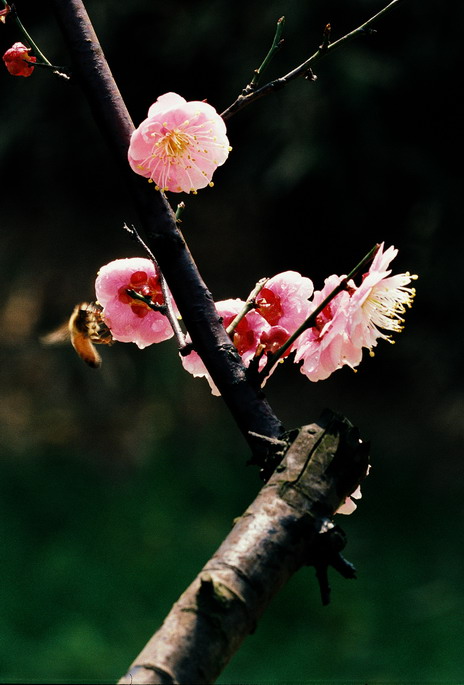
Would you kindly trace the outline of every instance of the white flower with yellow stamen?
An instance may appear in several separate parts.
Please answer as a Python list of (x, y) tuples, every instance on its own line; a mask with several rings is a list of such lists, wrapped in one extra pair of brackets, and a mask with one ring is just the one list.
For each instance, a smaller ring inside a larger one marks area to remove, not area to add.
[(415, 289), (409, 284), (418, 277), (407, 272), (391, 276), (390, 263), (398, 253), (397, 249), (390, 247), (384, 252), (382, 242), (368, 272), (364, 275), (362, 283), (358, 288), (354, 288), (351, 294), (349, 322), (347, 332), (352, 344), (358, 347), (366, 347), (372, 352), (372, 348), (376, 345), (379, 338), (394, 342), (391, 338), (391, 333), (400, 332), (403, 328), (404, 320), (403, 316), (407, 308), (411, 307), (415, 294)]

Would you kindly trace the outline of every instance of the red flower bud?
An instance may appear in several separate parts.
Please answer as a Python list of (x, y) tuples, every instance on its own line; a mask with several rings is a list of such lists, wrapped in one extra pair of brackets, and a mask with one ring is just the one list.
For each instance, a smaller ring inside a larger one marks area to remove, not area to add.
[(35, 68), (30, 63), (36, 63), (36, 57), (28, 54), (32, 48), (28, 48), (20, 42), (16, 42), (9, 50), (7, 50), (3, 56), (3, 60), (7, 69), (11, 75), (29, 77)]

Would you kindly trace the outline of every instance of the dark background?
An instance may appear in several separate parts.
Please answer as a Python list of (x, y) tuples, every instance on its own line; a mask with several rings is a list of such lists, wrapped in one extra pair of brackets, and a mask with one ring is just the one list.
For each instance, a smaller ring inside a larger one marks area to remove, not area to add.
[[(372, 443), (372, 471), (356, 514), (339, 519), (350, 539), (345, 555), (358, 566), (358, 580), (349, 582), (332, 575), (332, 604), (322, 608), (312, 569), (302, 571), (283, 589), (221, 677), (219, 682), (458, 683), (464, 680), (462, 648), (463, 584), (462, 438), (464, 433), (462, 371), (463, 257), (461, 54), (464, 4), (407, 0), (377, 24), (377, 34), (354, 41), (315, 65), (316, 83), (301, 80), (236, 115), (227, 126), (234, 152), (215, 176), (215, 188), (170, 198), (187, 202), (182, 228), (201, 272), (216, 299), (246, 296), (259, 277), (292, 268), (312, 278), (317, 289), (330, 273), (346, 273), (379, 240), (400, 248), (393, 268), (419, 274), (415, 304), (395, 345), (380, 342), (374, 358), (366, 357), (356, 374), (346, 368), (325, 381), (313, 385), (288, 361), (267, 385), (267, 398), (288, 428), (313, 422), (327, 406), (346, 415)], [(172, 341), (142, 351), (123, 343), (105, 350), (102, 370), (87, 369), (70, 348), (43, 348), (38, 337), (66, 319), (76, 302), (94, 298), (93, 283), (98, 268), (112, 259), (140, 254), (121, 226), (137, 218), (79, 89), (37, 68), (31, 78), (15, 78), (0, 70), (0, 224), (0, 539), (0, 679), (4, 682), (60, 681), (113, 682), (122, 674), (261, 486), (255, 469), (245, 466), (248, 450), (221, 400), (211, 396), (206, 383), (183, 372)], [(278, 16), (286, 15), (285, 45), (266, 72), (269, 78), (281, 75), (315, 52), (328, 21), (337, 39), (383, 7), (378, 0), (203, 2), (133, 0), (129, 3), (88, 0), (87, 7), (136, 125), (159, 94), (172, 90), (189, 99), (206, 99), (221, 112), (234, 100), (268, 50)], [(66, 49), (48, 4), (16, 3), (20, 16), (45, 54), (56, 64), (68, 64)], [(1, 54), (21, 36), (12, 24), (0, 27)]]

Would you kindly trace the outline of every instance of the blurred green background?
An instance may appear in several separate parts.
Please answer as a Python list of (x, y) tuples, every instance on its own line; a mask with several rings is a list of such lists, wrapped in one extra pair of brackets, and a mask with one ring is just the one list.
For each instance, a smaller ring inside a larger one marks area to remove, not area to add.
[[(332, 604), (322, 608), (312, 568), (302, 571), (284, 588), (220, 678), (220, 683), (463, 683), (464, 566), (462, 536), (464, 403), (462, 339), (463, 239), (462, 138), (462, 3), (408, 0), (377, 25), (377, 33), (355, 41), (316, 65), (317, 82), (298, 81), (235, 116), (228, 126), (233, 153), (215, 177), (215, 187), (186, 200), (183, 229), (202, 274), (217, 300), (247, 295), (258, 278), (292, 268), (312, 278), (317, 289), (330, 273), (345, 273), (379, 240), (400, 248), (394, 270), (419, 273), (416, 302), (394, 346), (380, 342), (374, 359), (367, 357), (356, 374), (345, 368), (323, 383), (310, 384), (289, 361), (266, 386), (267, 397), (288, 428), (315, 421), (326, 406), (345, 414), (372, 443), (373, 468), (356, 514), (339, 519), (350, 539), (345, 554), (358, 567), (358, 580), (349, 582), (332, 575)], [(131, 344), (105, 349), (102, 370), (87, 369), (70, 347), (44, 349), (38, 338), (68, 317), (75, 303), (92, 298), (97, 268), (115, 258), (140, 254), (121, 228), (137, 218), (79, 89), (37, 69), (29, 79), (15, 78), (0, 70), (0, 169), (1, 173), (0, 234), (0, 682), (114, 682), (126, 669), (261, 486), (255, 469), (246, 466), (248, 450), (221, 400), (211, 396), (206, 383), (183, 372), (172, 341), (141, 351)], [(281, 75), (313, 54), (329, 21), (336, 39), (382, 8), (380, 0), (250, 0), (246, 3), (134, 0), (130, 3), (88, 0), (87, 7), (136, 125), (159, 94), (172, 90), (189, 99), (206, 99), (221, 112), (233, 101), (268, 51), (277, 18), (286, 15), (285, 45), (268, 70), (268, 78)], [(48, 5), (17, 2), (19, 15), (50, 60), (61, 65), (69, 61), (63, 41)], [(20, 37), (13, 24), (0, 27), (1, 53)]]

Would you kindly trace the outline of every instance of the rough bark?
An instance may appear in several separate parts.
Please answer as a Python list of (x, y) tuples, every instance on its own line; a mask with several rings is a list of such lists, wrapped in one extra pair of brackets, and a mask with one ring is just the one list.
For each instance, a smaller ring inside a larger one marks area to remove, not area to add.
[(330, 535), (332, 516), (339, 506), (365, 476), (368, 464), (368, 446), (360, 440), (358, 431), (345, 419), (328, 412), (320, 422), (301, 428), (276, 471), (243, 515), (238, 519), (230, 533), (193, 582), (174, 605), (164, 622), (133, 663), (121, 683), (201, 684), (214, 682), (246, 636), (252, 632), (259, 618), (272, 598), (295, 571), (317, 558), (322, 563), (319, 541), (323, 534)]

